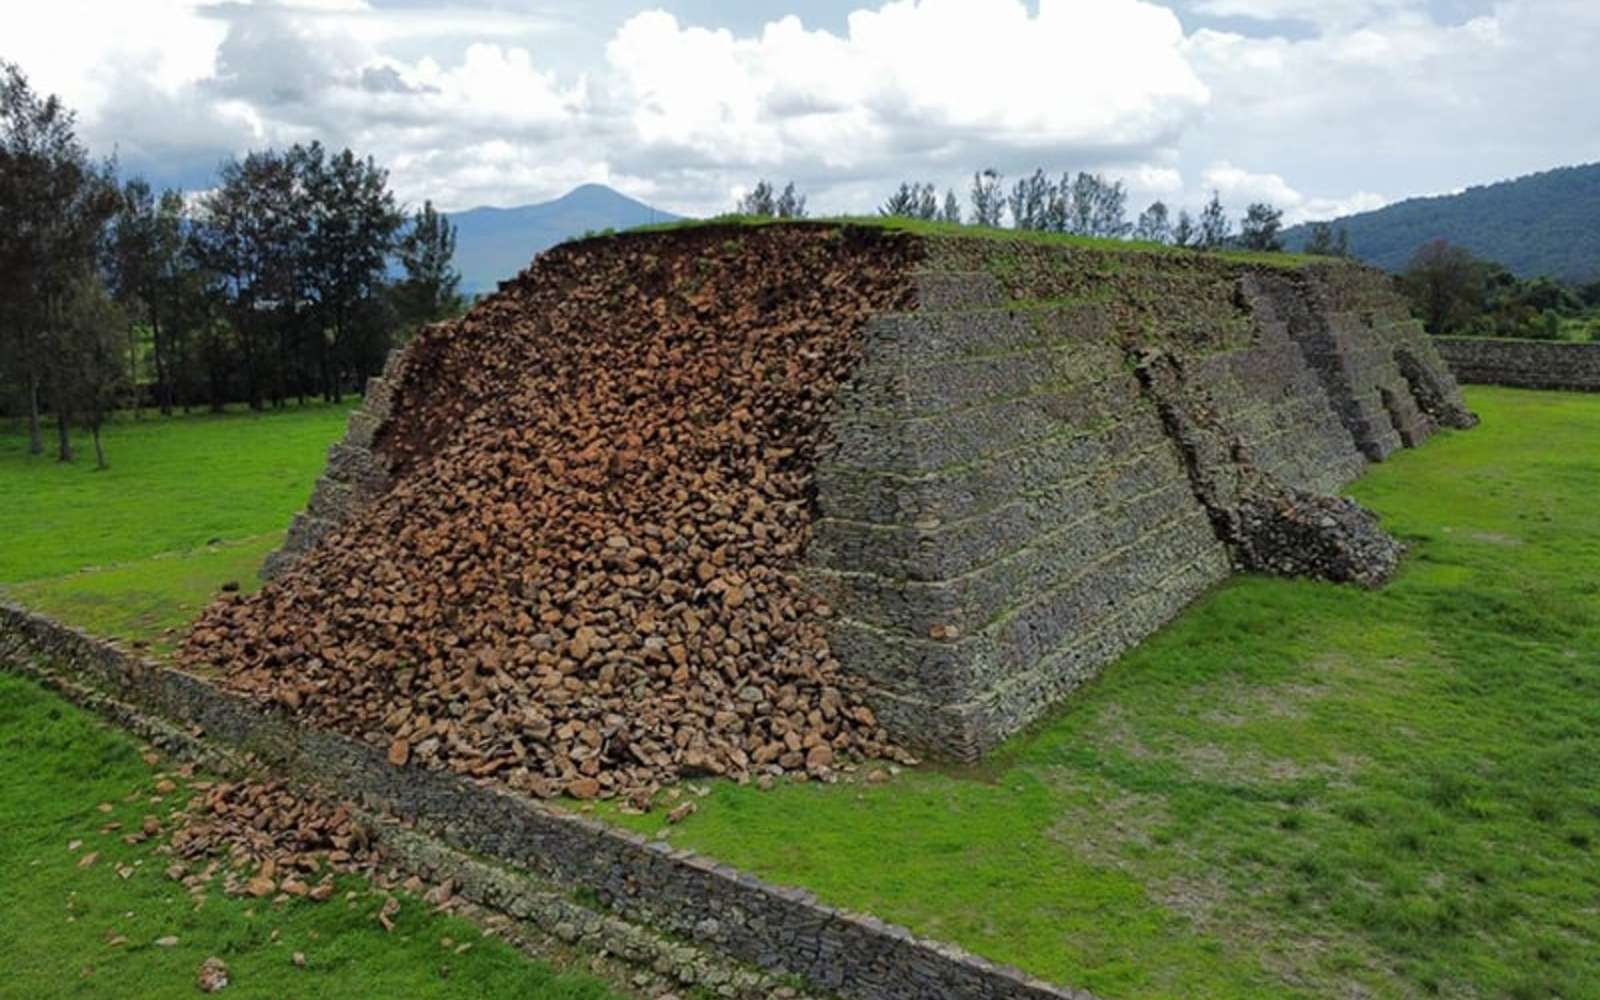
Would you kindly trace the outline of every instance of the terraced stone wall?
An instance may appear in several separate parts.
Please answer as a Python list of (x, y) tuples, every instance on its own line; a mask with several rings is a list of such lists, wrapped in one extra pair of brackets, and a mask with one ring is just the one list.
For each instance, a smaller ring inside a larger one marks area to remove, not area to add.
[(1296, 278), (1275, 275), (1258, 281), (1250, 294), (1255, 302), (1268, 299), (1324, 386), (1332, 406), (1364, 456), (1378, 462), (1403, 447), (1416, 447), (1439, 427), (1474, 423), (1460, 401), (1458, 388), (1423, 329), (1383, 273), (1362, 267), (1330, 265), (1308, 268)]
[[(1254, 538), (1259, 507), (1317, 507), (1374, 461), (1429, 435), (1438, 421), (1470, 423), (1447, 372), (1379, 280), (1350, 267), (1291, 272), (1206, 258), (1059, 249), (965, 240), (934, 252), (916, 312), (879, 319), (868, 331), (864, 360), (837, 404), (833, 447), (820, 466), (809, 580), (837, 609), (829, 640), (843, 663), (872, 681), (874, 708), (899, 734), (960, 758), (975, 757), (1033, 719), (1236, 568), (1279, 568)], [(1354, 523), (1356, 545), (1339, 536), (1331, 544), (1392, 562), (1399, 549), (1348, 501), (1329, 501), (1335, 507), (1297, 525), (1295, 546), (1312, 549)], [(1438, 396), (1424, 403), (1403, 371), (1402, 355), (1411, 356)]]
[(882, 320), (869, 333), (863, 368), (838, 405), (835, 449), (819, 469), (819, 512), (812, 540), (813, 584), (837, 609), (830, 641), (841, 662), (872, 681), (874, 709), (897, 731), (958, 757), (975, 756), (1180, 610), (1196, 594), (1228, 574), (1228, 556), (1191, 491), (1183, 461), (1114, 340), (1111, 317), (1095, 304), (1007, 308), (997, 282), (972, 273), (965, 302)]
[(1541, 389), (1562, 389), (1584, 391), (1600, 391), (1600, 343), (1577, 343), (1481, 338), (1441, 338), (1432, 339), (1438, 351), (1463, 382)]

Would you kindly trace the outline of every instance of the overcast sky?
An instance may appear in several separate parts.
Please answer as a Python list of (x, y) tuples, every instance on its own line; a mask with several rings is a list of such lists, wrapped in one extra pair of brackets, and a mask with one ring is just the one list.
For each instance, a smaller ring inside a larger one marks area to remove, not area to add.
[(871, 211), (901, 179), (927, 179), (965, 191), (974, 168), (1098, 170), (1127, 181), (1136, 210), (1156, 198), (1195, 207), (1216, 187), (1231, 206), (1266, 198), (1297, 222), (1600, 157), (1600, 0), (710, 0), (468, 0), (289, 0), (201, 3), (166, 0), (41, 0), (6, 13), (0, 57), (20, 64), (39, 89), (59, 93), (79, 110), (85, 140), (161, 185), (207, 188), (221, 159), (254, 148), (314, 139), (377, 157), (403, 200), (455, 209), (548, 200), (583, 182), (603, 182), (666, 209), (698, 215), (724, 211), (755, 178), (796, 179), (817, 212)]

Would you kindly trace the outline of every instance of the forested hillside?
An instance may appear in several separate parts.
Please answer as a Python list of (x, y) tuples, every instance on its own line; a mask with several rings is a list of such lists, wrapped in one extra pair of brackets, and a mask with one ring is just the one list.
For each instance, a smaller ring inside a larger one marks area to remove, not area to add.
[[(1352, 252), (1361, 259), (1392, 270), (1403, 269), (1419, 247), (1438, 238), (1468, 249), (1477, 257), (1497, 261), (1521, 277), (1551, 276), (1579, 283), (1600, 277), (1600, 163), (1562, 168), (1467, 190), (1455, 195), (1410, 199), (1376, 211), (1350, 216), (1335, 222), (1347, 229)], [(1292, 251), (1301, 249), (1310, 235), (1310, 226), (1299, 226), (1285, 232), (1285, 242)]]

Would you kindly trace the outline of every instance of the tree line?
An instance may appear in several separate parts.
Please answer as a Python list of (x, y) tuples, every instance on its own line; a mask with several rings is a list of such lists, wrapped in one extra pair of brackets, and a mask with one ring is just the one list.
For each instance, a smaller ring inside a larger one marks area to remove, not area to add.
[(1500, 263), (1478, 258), (1465, 248), (1438, 238), (1419, 247), (1400, 276), (1399, 285), (1410, 300), (1414, 313), (1434, 335), (1488, 336), (1552, 340), (1600, 340), (1600, 279), (1581, 286), (1545, 276), (1521, 279)]
[[(1004, 176), (992, 168), (974, 173), (965, 210), (953, 189), (946, 189), (942, 197), (934, 183), (904, 181), (879, 208), (879, 215), (913, 220), (1056, 233), (1108, 239), (1126, 239), (1200, 250), (1238, 249), (1265, 252), (1282, 252), (1282, 211), (1265, 202), (1251, 203), (1235, 227), (1217, 193), (1196, 213), (1180, 208), (1175, 215), (1164, 201), (1155, 201), (1130, 221), (1126, 186), (1095, 172), (1051, 174), (1040, 169), (1007, 185)], [(781, 192), (764, 179), (737, 204), (736, 214), (783, 218), (805, 217), (805, 199), (790, 182)], [(1315, 226), (1306, 253), (1343, 257), (1349, 255), (1346, 233), (1324, 223)]]
[(459, 275), (454, 268), (455, 228), (429, 202), (408, 216), (388, 187), (387, 170), (347, 149), (335, 153), (318, 143), (254, 152), (221, 165), (215, 188), (193, 199), (176, 190), (155, 191), (142, 177), (119, 178), (115, 160), (94, 160), (75, 134), (75, 114), (56, 97), (38, 94), (15, 65), (0, 62), (0, 410), (26, 416), (31, 453), (44, 452), (44, 426), (54, 423), (59, 460), (71, 461), (74, 422), (90, 430), (102, 466), (101, 425), (119, 407), (153, 405), (163, 413), (242, 402), (257, 410), (315, 397), (336, 401), (380, 370), (389, 349), (416, 327), (460, 312)]

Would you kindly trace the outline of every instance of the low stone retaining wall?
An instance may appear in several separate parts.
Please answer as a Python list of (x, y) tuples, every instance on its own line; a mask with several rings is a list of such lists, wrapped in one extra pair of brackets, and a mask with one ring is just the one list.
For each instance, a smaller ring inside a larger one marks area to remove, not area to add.
[[(698, 988), (732, 1000), (820, 1000), (817, 994), (798, 991), (782, 976), (766, 973), (717, 953), (575, 901), (570, 888), (453, 849), (413, 824), (357, 806), (353, 814), (393, 868), (435, 884), (451, 883), (453, 898), (476, 905), (459, 912), (475, 921), (489, 912), (522, 922), (504, 930), (504, 939), (538, 959), (547, 959), (551, 943), (576, 948), (580, 956), (601, 962), (600, 971), (618, 983), (626, 978), (646, 996), (662, 995), (662, 988)], [(237, 779), (259, 779), (262, 768), (253, 756), (232, 750), (37, 664), (7, 660), (7, 639), (0, 635), (0, 669), (12, 668), (80, 707), (97, 714), (177, 759), (196, 763), (212, 774)], [(318, 788), (297, 784), (296, 793), (337, 804), (345, 801)], [(613, 958), (628, 968), (610, 968)]]
[(828, 907), (804, 890), (776, 886), (702, 856), (444, 772), (392, 767), (381, 751), (330, 732), (298, 726), (195, 677), (128, 654), (110, 644), (17, 607), (0, 603), (0, 668), (25, 669), (27, 659), (40, 658), (68, 677), (184, 728), (191, 735), (249, 753), (295, 781), (316, 785), (368, 807), (414, 821), (452, 846), (516, 866), (562, 886), (592, 890), (614, 914), (778, 974), (795, 976), (817, 991), (866, 1000), (941, 1000), (958, 997), (984, 1000), (1095, 1000), (1087, 993), (1060, 988), (873, 918)]
[(1580, 343), (1486, 338), (1440, 338), (1433, 339), (1440, 354), (1461, 382), (1541, 389), (1563, 389), (1583, 391), (1600, 391), (1600, 343)]

